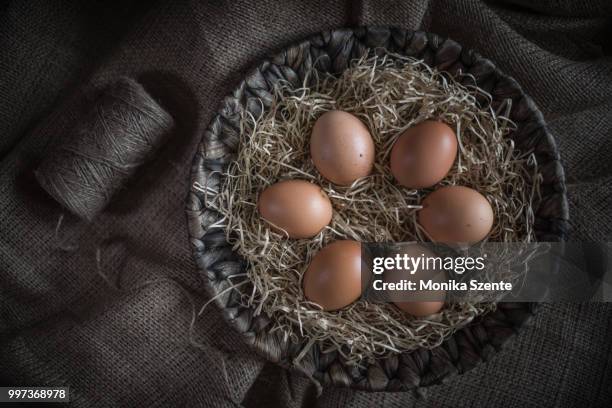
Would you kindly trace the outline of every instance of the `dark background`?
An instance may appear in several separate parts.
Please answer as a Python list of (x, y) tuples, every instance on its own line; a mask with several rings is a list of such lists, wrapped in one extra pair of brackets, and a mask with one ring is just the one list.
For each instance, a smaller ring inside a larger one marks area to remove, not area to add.
[[(409, 393), (368, 393), (328, 387), (319, 398), (309, 380), (266, 363), (246, 348), (213, 306), (198, 319), (195, 329), (199, 349), (188, 343), (191, 312), (206, 300), (201, 280), (192, 261), (183, 210), (191, 158), (221, 99), (259, 59), (314, 32), (339, 27), (379, 23), (426, 30), (450, 37), (490, 58), (503, 70), (516, 78), (538, 104), (558, 142), (567, 174), (573, 240), (612, 241), (612, 61), (612, 3), (608, 1), (410, 1), (269, 1), (80, 2), (40, 1), (4, 2), (0, 5), (0, 383), (16, 385), (69, 385), (74, 406), (334, 406), (557, 407), (612, 406), (612, 308), (610, 304), (544, 304), (532, 326), (522, 331), (506, 349), (489, 362), (445, 384), (429, 388), (426, 400)], [(91, 92), (125, 74), (138, 78), (181, 124), (170, 141), (91, 224), (85, 223), (65, 212), (39, 188), (31, 173), (43, 156), (81, 114)]]

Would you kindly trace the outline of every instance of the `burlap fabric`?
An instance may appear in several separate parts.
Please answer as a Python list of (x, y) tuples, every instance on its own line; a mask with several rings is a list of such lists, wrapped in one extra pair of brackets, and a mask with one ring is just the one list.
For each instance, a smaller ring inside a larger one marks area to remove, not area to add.
[[(535, 406), (609, 406), (612, 402), (612, 306), (601, 304), (550, 304), (539, 311), (533, 326), (521, 332), (510, 347), (485, 364), (443, 385), (429, 387), (426, 400), (409, 393), (370, 393), (328, 388), (316, 399), (316, 389), (308, 379), (266, 363), (251, 352), (223, 320), (217, 308), (208, 308), (196, 323), (194, 335), (200, 347), (188, 343), (192, 298), (198, 306), (207, 300), (190, 253), (184, 210), (191, 160), (203, 132), (225, 94), (257, 60), (313, 32), (354, 24), (393, 25), (439, 33), (481, 53), (518, 80), (541, 108), (558, 142), (567, 172), (573, 239), (612, 240), (612, 147), (612, 66), (610, 43), (612, 7), (608, 1), (579, 2), (559, 1), (501, 3), (464, 1), (282, 2), (175, 2), (146, 6), (128, 2), (113, 8), (96, 3), (89, 6), (68, 3), (32, 2), (1, 5), (0, 41), (0, 384), (71, 386), (74, 406), (433, 406)], [(44, 153), (75, 120), (93, 91), (123, 74), (135, 75), (161, 101), (181, 125), (171, 141), (96, 220), (88, 225), (65, 212), (39, 188), (31, 174)]]
[[(312, 68), (321, 73), (342, 73), (351, 61), (380, 50), (421, 59), (432, 67), (446, 71), (451, 75), (460, 71), (469, 75), (458, 79), (472, 86), (474, 81), (491, 95), (491, 108), (501, 112), (508, 102), (512, 107), (510, 118), (516, 127), (509, 135), (518, 151), (534, 151), (541, 177), (539, 202), (534, 211), (534, 234), (538, 241), (557, 241), (565, 239), (567, 234), (568, 206), (563, 172), (554, 136), (548, 132), (541, 112), (513, 79), (504, 75), (493, 63), (450, 39), (444, 39), (435, 34), (395, 27), (361, 26), (317, 33), (300, 43), (284, 49), (259, 65), (227, 96), (206, 131), (196, 154), (191, 175), (192, 185), (186, 207), (190, 240), (198, 267), (217, 305), (222, 308), (227, 321), (242, 334), (244, 340), (272, 362), (300, 371), (323, 385), (338, 385), (366, 391), (406, 391), (448, 381), (450, 376), (464, 373), (485, 360), (489, 360), (533, 315), (536, 303), (500, 303), (495, 311), (481, 316), (457, 331), (438, 347), (399, 354), (394, 353), (358, 367), (346, 363), (340, 354), (319, 343), (307, 347), (308, 339), (287, 339), (281, 331), (271, 331), (270, 317), (264, 313), (256, 313), (256, 307), (246, 307), (240, 300), (239, 292), (249, 295), (254, 289), (246, 284), (237, 291), (231, 291), (232, 286), (244, 279), (244, 261), (226, 240), (224, 232), (219, 226), (225, 224), (225, 217), (207, 203), (211, 195), (217, 193), (223, 181), (219, 171), (232, 161), (242, 147), (238, 145), (242, 116), (249, 114), (256, 117), (269, 109), (273, 98), (271, 92), (277, 81), (286, 81), (296, 87), (301, 85)], [(554, 274), (559, 265), (551, 265), (549, 273)]]

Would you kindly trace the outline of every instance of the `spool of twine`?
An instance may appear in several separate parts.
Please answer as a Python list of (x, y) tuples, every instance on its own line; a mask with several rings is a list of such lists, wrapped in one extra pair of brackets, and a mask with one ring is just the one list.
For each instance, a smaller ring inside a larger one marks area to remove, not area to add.
[(83, 219), (91, 220), (106, 207), (115, 193), (124, 186), (132, 174), (152, 156), (174, 126), (174, 120), (145, 90), (140, 84), (130, 78), (122, 78), (106, 89), (93, 105), (91, 109), (44, 159), (35, 173), (39, 183), (50, 195), (67, 209)]

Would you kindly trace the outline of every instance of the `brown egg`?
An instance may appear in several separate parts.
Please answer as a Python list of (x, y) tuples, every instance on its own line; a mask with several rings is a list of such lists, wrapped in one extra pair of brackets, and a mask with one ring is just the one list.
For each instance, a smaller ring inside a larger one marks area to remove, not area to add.
[(423, 207), (418, 213), (418, 219), (419, 223), (434, 241), (446, 243), (475, 243), (484, 239), (490, 233), (494, 219), (494, 214), (491, 206), (485, 197), (473, 189), (461, 186), (445, 186), (431, 193), (422, 202)]
[(322, 176), (336, 184), (343, 185), (350, 185), (356, 180), (370, 174), (372, 169), (375, 157), (375, 149), (373, 140), (367, 128), (355, 115), (342, 111), (330, 111), (319, 117), (313, 128), (310, 144), (310, 153), (315, 166)]
[(318, 234), (324, 227), (330, 223), (332, 216), (332, 205), (327, 195), (319, 186), (303, 180), (284, 180), (269, 186), (260, 194), (258, 202), (258, 209), (261, 216), (278, 232), (284, 231), (292, 238), (309, 238)]
[(310, 301), (314, 302), (321, 306), (323, 310), (330, 311), (340, 309), (354, 302), (360, 297), (362, 288), (361, 283), (361, 246), (359, 242), (350, 240), (339, 240), (331, 243), (321, 249), (313, 258), (303, 277), (303, 285), (305, 297)]
[(457, 137), (453, 130), (443, 122), (428, 120), (409, 128), (397, 139), (392, 149), (390, 161), (391, 172), (400, 185), (413, 189), (430, 187), (441, 181), (448, 173), (453, 165), (457, 154)]
[(416, 317), (425, 317), (437, 313), (442, 309), (444, 305), (444, 301), (424, 301), (420, 302), (402, 302), (396, 303), (396, 306), (400, 308), (404, 312)]
[[(394, 303), (401, 310), (411, 315), (418, 317), (423, 317), (436, 313), (444, 307), (445, 291), (423, 291), (415, 290), (408, 293), (396, 291), (387, 291), (388, 296), (386, 298)], [(410, 270), (402, 269), (397, 270), (391, 269), (386, 270), (383, 276), (384, 281), (397, 283), (403, 280), (415, 282), (415, 285), (419, 286), (421, 280), (431, 280), (435, 282), (442, 282), (446, 281), (446, 272), (442, 269), (429, 269), (421, 267), (412, 273)], [(403, 256), (405, 254), (412, 258), (434, 258), (437, 256), (430, 249), (418, 244), (410, 243), (406, 243), (402, 249), (395, 252)]]

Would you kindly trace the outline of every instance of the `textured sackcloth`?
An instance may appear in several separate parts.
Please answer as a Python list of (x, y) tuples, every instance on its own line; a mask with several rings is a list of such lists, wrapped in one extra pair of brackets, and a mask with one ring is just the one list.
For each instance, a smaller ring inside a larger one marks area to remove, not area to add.
[[(199, 308), (207, 299), (191, 256), (184, 211), (191, 157), (220, 100), (257, 60), (314, 32), (350, 25), (393, 25), (436, 32), (478, 51), (518, 80), (541, 108), (558, 142), (567, 173), (574, 240), (612, 240), (612, 116), (611, 1), (605, 0), (586, 2), (566, 0), (489, 2), (475, 1), (218, 1), (201, 2), (157, 2), (146, 7), (130, 0), (112, 7), (100, 2), (17, 2), (0, 5), (0, 385), (69, 385), (74, 407), (137, 406), (358, 406), (533, 407), (612, 406), (612, 306), (608, 304), (548, 304), (539, 311), (533, 326), (522, 331), (506, 350), (468, 373), (427, 390), (426, 400), (409, 393), (368, 393), (328, 387), (319, 398), (310, 380), (266, 363), (243, 344), (214, 307), (206, 309), (195, 325), (194, 336), (200, 344), (199, 349), (188, 342), (193, 300)], [(174, 137), (90, 225), (67, 213), (41, 190), (31, 175), (44, 153), (79, 116), (92, 91), (127, 73), (139, 79), (153, 95), (161, 99), (180, 126)]]

